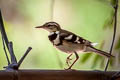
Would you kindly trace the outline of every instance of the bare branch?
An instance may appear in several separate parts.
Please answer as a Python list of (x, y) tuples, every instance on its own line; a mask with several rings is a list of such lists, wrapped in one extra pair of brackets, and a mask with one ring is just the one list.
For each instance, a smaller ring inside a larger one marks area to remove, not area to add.
[(29, 47), (25, 53), (19, 61), (18, 64), (18, 68), (19, 68), (21, 64), (27, 55), (31, 50), (33, 48)]
[[(115, 13), (114, 21), (115, 19), (114, 25), (114, 29), (113, 38), (110, 50), (110, 55), (112, 52), (113, 47), (115, 40), (116, 34), (117, 22), (117, 16), (118, 4), (118, 0), (116, 0)], [(105, 71), (107, 71), (110, 60), (108, 59), (106, 64)]]
[(11, 63), (14, 64), (18, 63), (17, 62), (17, 60), (14, 53), (13, 48), (13, 43), (11, 42), (10, 41), (8, 45), (10, 54), (11, 59)]
[(10, 63), (10, 61), (6, 50), (5, 43), (8, 49), (8, 42), (9, 42), (5, 31), (3, 22), (1, 10), (0, 8), (0, 28), (2, 37), (3, 47), (6, 57), (6, 58), (8, 62), (8, 66)]

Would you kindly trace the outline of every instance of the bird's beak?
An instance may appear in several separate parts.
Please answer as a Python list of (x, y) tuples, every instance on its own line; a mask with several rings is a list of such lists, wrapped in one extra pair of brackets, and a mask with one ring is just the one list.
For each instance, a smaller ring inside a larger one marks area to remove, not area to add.
[(34, 28), (44, 28), (44, 26), (37, 26)]

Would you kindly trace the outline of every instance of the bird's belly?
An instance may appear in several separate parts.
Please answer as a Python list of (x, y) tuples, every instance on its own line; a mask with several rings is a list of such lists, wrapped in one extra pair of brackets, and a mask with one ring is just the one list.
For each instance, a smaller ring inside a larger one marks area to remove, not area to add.
[(74, 53), (75, 51), (78, 52), (83, 52), (84, 50), (84, 46), (81, 44), (74, 44), (70, 42), (66, 42), (64, 41), (62, 45), (56, 46), (55, 47), (60, 50), (67, 53)]

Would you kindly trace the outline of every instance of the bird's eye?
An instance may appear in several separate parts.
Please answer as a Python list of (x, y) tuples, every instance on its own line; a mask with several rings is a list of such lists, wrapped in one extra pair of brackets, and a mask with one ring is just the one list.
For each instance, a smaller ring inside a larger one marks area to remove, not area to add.
[(51, 25), (48, 25), (49, 28)]
[(51, 25), (47, 25), (47, 27), (51, 29), (55, 27)]

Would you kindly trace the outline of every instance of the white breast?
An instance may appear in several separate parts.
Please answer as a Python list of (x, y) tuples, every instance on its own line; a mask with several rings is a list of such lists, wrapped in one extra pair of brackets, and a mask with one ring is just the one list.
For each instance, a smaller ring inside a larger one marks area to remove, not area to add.
[(74, 53), (75, 51), (78, 52), (83, 52), (85, 50), (84, 47), (85, 49), (84, 45), (77, 44), (73, 44), (69, 42), (64, 41), (62, 45), (56, 46), (55, 47), (63, 52), (70, 53)]
[[(58, 35), (57, 36), (55, 40), (53, 40), (54, 45), (56, 45), (60, 43), (60, 37), (59, 33), (61, 32), (58, 31), (54, 32)], [(53, 33), (50, 34), (53, 35)]]
[(56, 45), (60, 43), (59, 33), (54, 41), (53, 39), (54, 45)]

